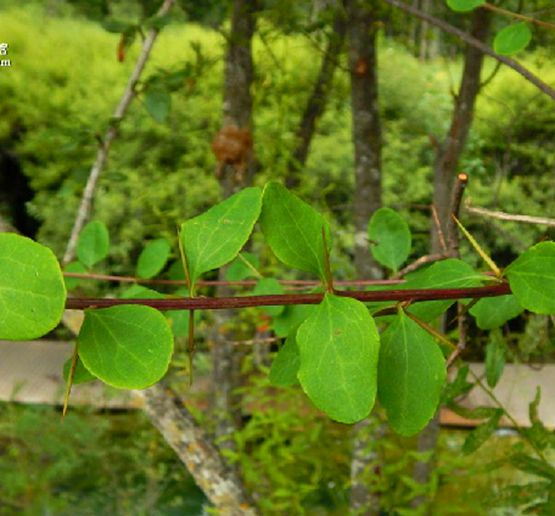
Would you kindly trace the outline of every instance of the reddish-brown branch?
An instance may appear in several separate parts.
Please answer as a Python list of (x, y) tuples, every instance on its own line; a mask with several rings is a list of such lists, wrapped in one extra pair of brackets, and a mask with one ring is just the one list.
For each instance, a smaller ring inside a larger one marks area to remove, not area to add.
[[(182, 309), (197, 310), (217, 310), (264, 306), (274, 306), (308, 304), (317, 304), (321, 302), (323, 294), (319, 293), (309, 294), (291, 294), (277, 295), (205, 298), (137, 299), (78, 298), (67, 298), (66, 309), (101, 308), (124, 304), (137, 304), (149, 306), (161, 310), (178, 310)], [(377, 291), (335, 291), (336, 295), (353, 298), (365, 302), (371, 302), (404, 301), (408, 302), (491, 297), (506, 295), (512, 293), (507, 282), (489, 286), (452, 289), (416, 289)]]

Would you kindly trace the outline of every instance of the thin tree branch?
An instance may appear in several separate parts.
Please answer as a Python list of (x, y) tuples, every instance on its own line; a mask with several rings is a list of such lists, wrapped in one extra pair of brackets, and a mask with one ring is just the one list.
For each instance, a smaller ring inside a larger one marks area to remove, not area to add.
[(415, 7), (404, 3), (398, 0), (384, 0), (386, 3), (426, 21), (448, 33), (453, 34), (463, 41), (506, 65), (518, 73), (544, 93), (555, 100), (555, 90), (543, 81), (532, 72), (522, 65), (511, 58), (498, 54), (489, 47), (472, 36), (442, 20), (421, 11)]
[(152, 423), (160, 432), (192, 475), (199, 486), (216, 509), (218, 514), (229, 516), (255, 516), (257, 512), (244, 497), (244, 495), (238, 487), (241, 483), (233, 471), (225, 465), (220, 454), (211, 442), (208, 436), (195, 420), (176, 393), (168, 387), (158, 384), (146, 390), (134, 391), (145, 399), (145, 411)]
[[(99, 177), (106, 163), (111, 145), (117, 134), (118, 128), (136, 94), (135, 88), (143, 71), (160, 29), (153, 28), (148, 34), (144, 40), (140, 54), (118, 105), (115, 110), (105, 135), (98, 149), (95, 161), (90, 171), (77, 214), (66, 249), (63, 259), (65, 265), (74, 259), (78, 237), (90, 214), (94, 194)], [(167, 13), (173, 4), (173, 0), (165, 0), (157, 13), (160, 16)]]
[(492, 218), (502, 220), (530, 224), (545, 225), (551, 227), (555, 227), (555, 219), (551, 218), (516, 214), (511, 214), (504, 212), (491, 210), (484, 208), (470, 206), (468, 203), (465, 203), (464, 209), (470, 213), (481, 215)]
[[(101, 308), (124, 304), (136, 304), (148, 306), (161, 310), (218, 310), (265, 306), (278, 306), (308, 304), (319, 304), (323, 298), (323, 293), (312, 293), (308, 294), (290, 294), (257, 296), (177, 298), (167, 299), (121, 299), (99, 298), (67, 298), (66, 309), (74, 309)], [(511, 294), (508, 282), (492, 285), (479, 287), (448, 289), (417, 289), (374, 291), (335, 291), (335, 295), (353, 298), (363, 302), (402, 301), (410, 302), (436, 300), (493, 297)]]
[(555, 30), (555, 25), (551, 23), (540, 20), (539, 19), (524, 15), (523, 14), (511, 11), (486, 2), (486, 3), (481, 4), (481, 7), (504, 15), (510, 17), (517, 19), (553, 30)]

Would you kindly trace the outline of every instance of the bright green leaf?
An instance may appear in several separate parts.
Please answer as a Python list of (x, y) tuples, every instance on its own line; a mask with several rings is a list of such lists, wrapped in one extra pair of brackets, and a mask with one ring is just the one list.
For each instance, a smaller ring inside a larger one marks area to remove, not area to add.
[(323, 300), (312, 314), (301, 325), (297, 333), (297, 342), (300, 353), (300, 364), (298, 377), (303, 389), (315, 405), (335, 420), (345, 423), (352, 423), (362, 420), (370, 413), (375, 401), (377, 386), (377, 367), (379, 348), (379, 337), (374, 321), (363, 304), (353, 299), (326, 294)]
[(496, 386), (503, 372), (505, 364), (505, 357), (506, 345), (503, 336), (498, 329), (490, 333), (490, 341), (489, 341), (486, 347), (486, 355), (485, 366), (487, 383), (492, 388)]
[[(70, 263), (64, 267), (64, 272), (81, 273), (86, 273), (87, 271), (86, 267), (79, 261), (75, 261)], [(79, 278), (75, 278), (64, 276), (65, 285), (67, 290), (70, 290), (77, 287), (83, 280)]]
[[(405, 284), (399, 286), (399, 288), (406, 289), (441, 289), (475, 287), (481, 285), (484, 276), (479, 274), (468, 264), (458, 259), (447, 259), (435, 263), (425, 269), (420, 270), (407, 276)], [(451, 300), (441, 300), (437, 301), (430, 301), (415, 303), (408, 310), (413, 314), (425, 321), (431, 321), (447, 310), (455, 301)]]
[(496, 53), (503, 55), (512, 55), (526, 48), (531, 41), (532, 35), (530, 28), (526, 23), (520, 22), (503, 28), (503, 29), (496, 34), (493, 43), (493, 47)]
[(509, 320), (514, 318), (520, 314), (524, 309), (520, 304), (514, 295), (508, 295), (496, 297), (480, 299), (475, 305), (471, 307), (469, 311), (476, 319), (476, 323), (479, 328), (484, 330), (497, 328), (501, 326)]
[(28, 238), (11, 233), (0, 233), (0, 339), (19, 340), (34, 339), (44, 335), (56, 327), (62, 316), (65, 306), (66, 290), (60, 266), (52, 251)]
[(164, 267), (169, 257), (171, 248), (170, 244), (164, 237), (150, 242), (144, 248), (139, 256), (137, 264), (137, 275), (142, 278), (151, 278), (157, 275)]
[(460, 12), (466, 12), (471, 11), (485, 3), (485, 0), (447, 0), (447, 4), (453, 11)]
[(256, 187), (244, 189), (206, 211), (202, 214), (182, 224), (180, 236), (193, 285), (203, 273), (222, 266), (235, 258), (248, 239), (260, 213), (261, 205), (261, 190)]
[[(173, 310), (167, 312), (167, 316), (172, 332), (175, 337), (184, 337), (188, 336), (189, 324), (189, 310)], [(194, 317), (196, 322), (198, 318), (198, 312), (195, 312)]]
[(319, 213), (280, 184), (276, 182), (270, 182), (265, 187), (263, 197), (263, 206), (261, 216), (261, 223), (263, 232), (267, 241), (275, 255), (286, 265), (319, 275), (321, 278), (325, 278), (324, 246), (322, 232), (324, 228), (329, 251), (331, 244), (331, 238), (328, 223)]
[(270, 382), (274, 385), (284, 387), (293, 385), (298, 383), (297, 376), (300, 362), (299, 349), (296, 340), (296, 332), (292, 331), (276, 356), (272, 364), (269, 375)]
[(84, 227), (79, 236), (77, 246), (77, 255), (80, 261), (89, 269), (107, 256), (110, 243), (108, 230), (105, 224), (99, 221), (91, 221)]
[(166, 297), (165, 295), (155, 290), (149, 288), (142, 285), (136, 284), (132, 284), (129, 288), (125, 289), (120, 295), (119, 297), (123, 299), (162, 299)]
[(541, 314), (555, 314), (555, 242), (542, 242), (527, 250), (511, 264), (505, 271), (512, 291), (520, 303), (526, 309)]
[[(277, 295), (282, 294), (285, 292), (283, 287), (276, 278), (262, 278), (257, 283), (251, 295), (259, 296), (266, 295)], [(262, 311), (273, 317), (281, 314), (284, 310), (284, 306), (267, 306), (261, 307)]]
[(368, 227), (368, 235), (372, 255), (379, 263), (392, 270), (397, 271), (400, 265), (406, 261), (411, 249), (411, 235), (409, 227), (405, 220), (394, 210), (387, 208), (379, 208), (371, 217)]
[(165, 122), (169, 114), (171, 107), (171, 95), (166, 89), (158, 86), (147, 89), (144, 98), (144, 104), (147, 111), (155, 121), (161, 123)]
[(108, 308), (95, 310), (86, 310), (84, 322), (78, 337), (79, 356), (88, 370), (104, 382), (115, 387), (133, 389), (144, 389), (161, 379), (167, 371), (173, 350), (173, 337), (165, 317), (155, 309), (141, 305), (121, 305)]
[(434, 415), (437, 409), (446, 377), (445, 359), (439, 347), (432, 336), (414, 321), (401, 312), (396, 319), (383, 334), (379, 358), (378, 381), (379, 398), (387, 413), (389, 423), (396, 432), (405, 436), (410, 436), (420, 431)]
[[(225, 279), (228, 281), (241, 281), (253, 277), (257, 277), (256, 271), (260, 265), (259, 257), (249, 252), (242, 252), (229, 266), (225, 272)], [(247, 265), (245, 261), (252, 265), (252, 268)]]
[[(98, 379), (88, 371), (79, 358), (77, 362), (72, 383), (76, 385), (79, 384), (88, 382)], [(63, 377), (65, 382), (67, 382), (72, 362), (71, 356), (63, 365)]]

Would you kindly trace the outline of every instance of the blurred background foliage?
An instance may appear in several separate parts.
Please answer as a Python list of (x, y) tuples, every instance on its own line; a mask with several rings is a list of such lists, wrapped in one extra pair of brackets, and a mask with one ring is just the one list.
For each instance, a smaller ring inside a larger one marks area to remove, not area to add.
[[(55, 0), (22, 2), (5, 0), (0, 7), (0, 40), (9, 42), (12, 68), (0, 72), (0, 213), (26, 232), (62, 255), (97, 147), (139, 53), (140, 37), (127, 49), (124, 62), (116, 60), (120, 35), (106, 30), (114, 20), (135, 24), (151, 15), (157, 3), (147, 0)], [(94, 218), (107, 223), (111, 237), (110, 257), (98, 270), (131, 275), (146, 240), (163, 236), (174, 243), (177, 225), (215, 203), (221, 197), (210, 144), (221, 126), (223, 65), (228, 9), (226, 2), (181, 0), (156, 44), (139, 89), (139, 96), (121, 125), (95, 198)], [(0, 405), (0, 512), (32, 514), (200, 514), (204, 501), (170, 450), (140, 414), (105, 415), (74, 410), (62, 426), (54, 409)], [(434, 59), (421, 61), (412, 53), (403, 17), (392, 12), (379, 40), (379, 87), (384, 136), (383, 159), (384, 204), (401, 211), (413, 232), (413, 258), (426, 253), (429, 247), (429, 206), (432, 196), (432, 171), (436, 147), (448, 130), (453, 98), (462, 69), (457, 44), (445, 37), (446, 50)], [(267, 409), (253, 412), (236, 439), (239, 453), (229, 458), (240, 462), (246, 481), (267, 514), (343, 514), (349, 497), (349, 428), (316, 417), (294, 388), (273, 392), (255, 373), (246, 395)], [(551, 102), (515, 73), (486, 60), (484, 77), (493, 76), (480, 95), (475, 120), (460, 168), (471, 175), (466, 197), (473, 205), (528, 215), (554, 216), (555, 112)], [(287, 176), (296, 128), (316, 77), (325, 41), (323, 25), (311, 11), (312, 2), (265, 0), (255, 40), (254, 134), (258, 184)], [(345, 54), (341, 57), (325, 114), (320, 121), (297, 193), (329, 216), (333, 229), (337, 278), (354, 277), (352, 220), (353, 168), (349, 78)], [(524, 476), (508, 470), (483, 472), (483, 461), (458, 455), (463, 433), (451, 432), (441, 435), (440, 466), (429, 489), (439, 492), (434, 514), (443, 514), (441, 501), (458, 499), (462, 514), (483, 514), (483, 500)], [(510, 262), (517, 253), (550, 234), (544, 227), (485, 219), (463, 211), (464, 223), (502, 266)], [(414, 492), (409, 477), (416, 457), (402, 453), (415, 443), (392, 437), (382, 443), (388, 460), (379, 489), (391, 511), (405, 506)], [(546, 317), (530, 316), (519, 319), (506, 339), (511, 360), (545, 359), (555, 348), (548, 335)], [(535, 39), (535, 47), (521, 59), (547, 82), (555, 82), (555, 70), (548, 45), (553, 42), (553, 32)], [(264, 270), (284, 278), (292, 273), (281, 269), (256, 235), (252, 250), (261, 256)], [(482, 453), (487, 460), (503, 456), (509, 444), (500, 437)], [(160, 87), (164, 92), (156, 107), (147, 101), (149, 91)], [(254, 324), (249, 312), (236, 322), (250, 331)], [(476, 264), (479, 260), (463, 241), (463, 257)], [(490, 335), (474, 330), (478, 350)], [(23, 205), (14, 213), (14, 198), (23, 192)]]

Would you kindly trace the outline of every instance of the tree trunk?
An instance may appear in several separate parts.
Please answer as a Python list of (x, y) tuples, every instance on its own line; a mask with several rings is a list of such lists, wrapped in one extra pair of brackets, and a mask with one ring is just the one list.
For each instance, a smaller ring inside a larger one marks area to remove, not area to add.
[(368, 221), (373, 212), (381, 206), (381, 152), (382, 142), (378, 98), (376, 38), (377, 33), (375, 12), (377, 8), (374, 4), (362, 2), (358, 0), (345, 0), (348, 16), (349, 46), (349, 62), (351, 78), (351, 104), (353, 123), (352, 131), (355, 155), (354, 222), (355, 232), (355, 264), (357, 272), (361, 277), (378, 278), (382, 277), (382, 270), (372, 261), (368, 251), (367, 232)]
[[(252, 152), (252, 101), (251, 88), (254, 76), (252, 53), (252, 39), (255, 31), (257, 2), (246, 0), (233, 0), (231, 29), (225, 66), (223, 120), (222, 133), (230, 128), (235, 128), (245, 137), (251, 138), (244, 149), (244, 154), (237, 162), (220, 162), (220, 181), (225, 198), (252, 181), (254, 159)], [(214, 329), (212, 333), (213, 389), (213, 408), (216, 421), (216, 437), (221, 450), (234, 450), (233, 432), (241, 425), (240, 400), (234, 391), (240, 384), (240, 367), (241, 357), (238, 349), (233, 346), (233, 332), (223, 330), (225, 325), (234, 314), (228, 311), (217, 311), (214, 315)], [(215, 295), (222, 296), (229, 295), (229, 288), (219, 286)], [(220, 268), (219, 279), (223, 280), (224, 271)]]
[[(381, 130), (378, 100), (376, 37), (377, 33), (376, 25), (375, 4), (364, 3), (358, 0), (345, 0), (347, 13), (349, 40), (349, 62), (351, 77), (351, 104), (353, 124), (352, 130), (355, 158), (354, 224), (355, 232), (355, 265), (358, 276), (362, 278), (382, 278), (382, 270), (371, 258), (368, 248), (367, 236), (367, 224), (372, 213), (381, 206)], [(380, 425), (376, 428), (369, 419), (359, 423), (353, 427), (351, 470), (351, 511), (357, 514), (379, 514), (380, 500), (365, 480), (366, 472), (378, 458), (370, 445), (385, 431)]]
[[(483, 53), (474, 47), (468, 45), (465, 53), (464, 68), (460, 88), (456, 99), (449, 131), (437, 154), (434, 173), (434, 186), (433, 203), (437, 211), (443, 233), (445, 233), (448, 223), (450, 203), (450, 197), (459, 159), (467, 139), (472, 122), (475, 103), (480, 87), (480, 77), (483, 61)], [(484, 9), (476, 9), (473, 13), (472, 18), (471, 35), (480, 41), (485, 42), (488, 36), (491, 22), (491, 12)], [(437, 231), (432, 230), (432, 253), (441, 251)]]
[(187, 468), (200, 488), (215, 507), (220, 515), (233, 516), (256, 515), (257, 511), (251, 506), (240, 480), (233, 470), (229, 468), (202, 428), (196, 422), (179, 397), (170, 389), (161, 383), (143, 391), (137, 391), (145, 400), (145, 411), (151, 421)]
[(296, 133), (297, 148), (292, 152), (286, 184), (288, 188), (296, 188), (300, 182), (300, 173), (306, 162), (310, 147), (315, 131), (317, 122), (323, 113), (333, 81), (333, 77), (344, 42), (346, 30), (346, 24), (345, 13), (339, 7), (334, 19), (333, 30), (329, 38), (318, 75), (311, 94), (306, 105)]
[[(451, 194), (457, 170), (457, 166), (471, 127), (476, 99), (480, 89), (480, 78), (483, 61), (483, 53), (472, 46), (467, 46), (465, 53), (464, 68), (458, 95), (455, 102), (450, 128), (445, 140), (438, 151), (435, 166), (433, 203), (437, 211), (442, 233), (446, 240), (450, 221), (451, 199)], [(488, 36), (491, 23), (491, 12), (482, 9), (478, 9), (473, 12), (472, 18), (471, 33), (476, 39), (485, 42)], [(439, 435), (439, 415), (436, 416), (421, 433), (418, 440), (418, 450), (424, 452), (435, 449)], [(417, 462), (414, 469), (414, 478), (417, 483), (425, 484), (429, 482), (435, 459), (433, 456), (429, 462)], [(438, 253), (443, 251), (437, 229), (432, 223), (431, 244), (431, 253)], [(418, 507), (427, 501), (424, 497), (418, 497), (413, 500), (412, 507)]]

